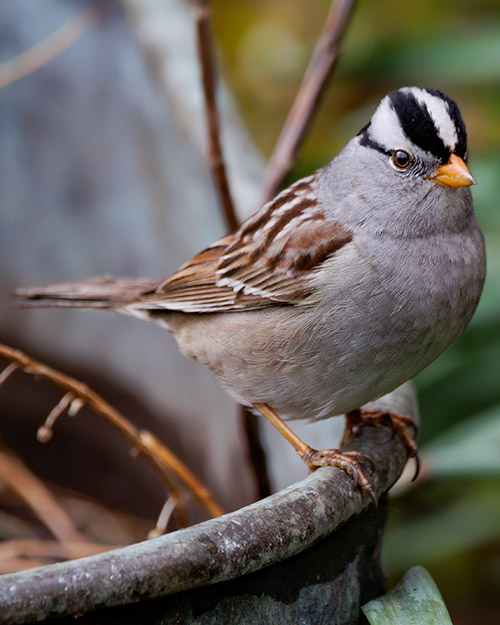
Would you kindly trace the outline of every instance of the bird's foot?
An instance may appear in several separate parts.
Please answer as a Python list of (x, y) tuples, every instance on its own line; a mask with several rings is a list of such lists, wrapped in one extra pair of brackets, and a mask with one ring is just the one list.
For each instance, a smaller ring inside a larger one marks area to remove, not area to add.
[(349, 442), (359, 427), (366, 425), (385, 425), (391, 429), (393, 436), (398, 435), (404, 444), (407, 450), (409, 458), (415, 458), (416, 466), (415, 472), (413, 480), (416, 479), (420, 471), (420, 464), (418, 448), (415, 439), (418, 434), (418, 427), (414, 421), (409, 417), (405, 415), (401, 415), (374, 410), (355, 410), (346, 414), (346, 424), (343, 436), (339, 446), (341, 448)]
[(279, 431), (293, 447), (301, 459), (304, 461), (311, 471), (323, 466), (332, 466), (337, 467), (343, 470), (353, 477), (355, 487), (359, 485), (364, 496), (368, 496), (377, 504), (375, 492), (371, 484), (364, 474), (360, 467), (360, 463), (369, 463), (373, 466), (372, 461), (363, 453), (356, 451), (348, 451), (342, 452), (335, 449), (329, 449), (318, 451), (312, 448), (299, 438), (268, 404), (262, 403), (253, 403), (254, 407)]
[(357, 451), (346, 451), (342, 452), (335, 449), (329, 449), (318, 451), (308, 446), (304, 451), (298, 452), (299, 455), (309, 468), (311, 472), (320, 467), (329, 466), (338, 467), (350, 475), (353, 479), (355, 488), (359, 486), (364, 496), (369, 496), (376, 506), (377, 501), (374, 489), (360, 467), (360, 463), (368, 463), (373, 466), (372, 462), (364, 453)]

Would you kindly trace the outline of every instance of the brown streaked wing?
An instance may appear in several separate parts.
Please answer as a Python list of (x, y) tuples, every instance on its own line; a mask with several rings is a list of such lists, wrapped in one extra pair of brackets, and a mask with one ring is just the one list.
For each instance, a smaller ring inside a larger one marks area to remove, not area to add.
[(218, 284), (231, 287), (248, 295), (256, 295), (275, 302), (296, 303), (312, 294), (310, 276), (327, 258), (352, 240), (352, 236), (337, 224), (326, 219), (323, 209), (317, 198), (315, 186), (316, 173), (299, 181), (281, 193), (269, 204), (265, 206), (236, 233), (233, 241), (222, 256), (217, 270)]
[(264, 206), (234, 233), (221, 239), (186, 263), (157, 289), (156, 293), (142, 301), (149, 308), (163, 308), (188, 312), (210, 312), (260, 308), (272, 305), (298, 303), (312, 294), (310, 274), (318, 269), (326, 259), (352, 240), (351, 235), (336, 224), (326, 219), (315, 193), (315, 174), (299, 181), (281, 193), (272, 201)]
[(264, 301), (261, 297), (247, 296), (231, 288), (217, 285), (216, 269), (222, 254), (234, 238), (234, 234), (230, 234), (214, 243), (181, 266), (179, 270), (158, 286), (155, 292), (137, 302), (142, 308), (157, 309), (178, 310), (184, 312), (211, 312), (257, 308), (270, 305), (270, 301)]
[(233, 239), (234, 235), (229, 235), (220, 239), (185, 263), (171, 276), (160, 285), (154, 294), (142, 300), (141, 304), (148, 308), (162, 308), (187, 312), (210, 312), (235, 308), (236, 300), (234, 290), (228, 287), (219, 287), (216, 283), (216, 269), (221, 256)]

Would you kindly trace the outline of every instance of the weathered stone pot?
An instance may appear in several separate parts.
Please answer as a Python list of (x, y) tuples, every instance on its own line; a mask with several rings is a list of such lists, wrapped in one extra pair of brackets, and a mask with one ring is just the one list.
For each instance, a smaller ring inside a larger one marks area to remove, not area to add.
[(190, 624), (295, 623), (343, 625), (358, 623), (360, 605), (384, 592), (384, 579), (379, 556), (387, 506), (384, 494), (400, 475), (406, 460), (406, 451), (400, 440), (383, 426), (363, 427), (348, 447), (361, 450), (373, 460), (374, 466), (363, 465), (380, 499), (377, 508), (353, 486), (353, 480), (342, 471), (331, 467), (320, 469), (302, 481), (266, 499), (219, 518), (151, 540), (95, 556), (12, 574), (0, 576), (0, 623), (17, 624), (40, 621), (50, 623)]

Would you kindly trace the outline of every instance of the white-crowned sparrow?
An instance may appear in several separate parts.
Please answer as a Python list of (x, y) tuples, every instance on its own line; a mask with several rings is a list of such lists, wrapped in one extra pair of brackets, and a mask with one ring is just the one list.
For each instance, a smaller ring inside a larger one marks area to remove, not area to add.
[(18, 291), (18, 297), (30, 304), (112, 309), (161, 324), (173, 333), (182, 352), (209, 367), (236, 401), (246, 405), (269, 406), (284, 419), (321, 419), (352, 411), (396, 388), (432, 362), (464, 330), (478, 303), (485, 275), (484, 240), (475, 217), (469, 186), (475, 182), (468, 169), (466, 131), (457, 105), (440, 91), (411, 87), (392, 92), (382, 100), (371, 120), (327, 166), (293, 184), (260, 209), (235, 232), (224, 237), (186, 263), (165, 282), (104, 278)]

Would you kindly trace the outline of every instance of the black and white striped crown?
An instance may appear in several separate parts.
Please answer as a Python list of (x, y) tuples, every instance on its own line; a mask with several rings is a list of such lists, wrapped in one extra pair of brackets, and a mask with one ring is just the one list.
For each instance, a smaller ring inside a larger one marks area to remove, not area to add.
[(467, 139), (465, 126), (457, 104), (442, 92), (434, 89), (425, 89), (414, 87), (406, 87), (390, 93), (381, 101), (370, 122), (360, 133), (361, 143), (385, 153), (390, 153), (396, 149), (405, 149), (411, 152), (413, 145), (435, 157), (442, 163), (446, 163), (452, 152), (466, 161), (467, 151)]

